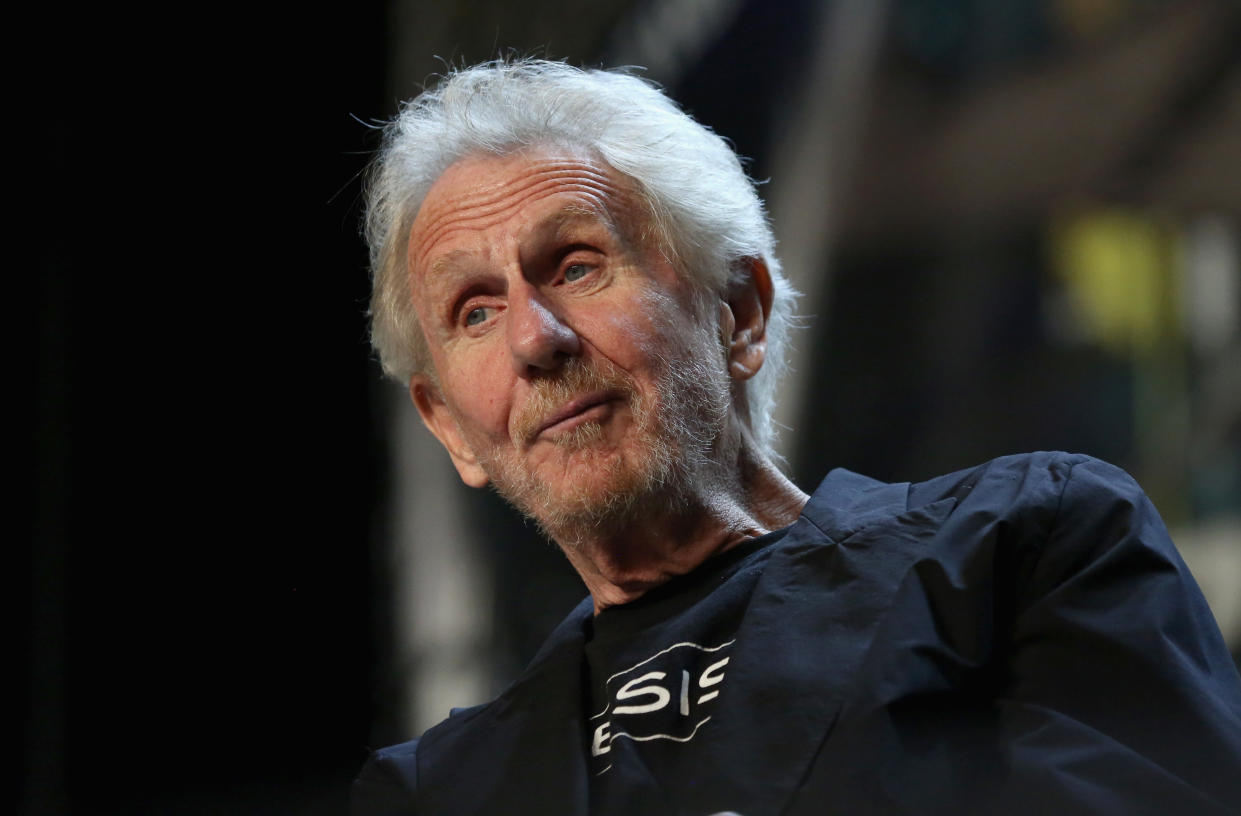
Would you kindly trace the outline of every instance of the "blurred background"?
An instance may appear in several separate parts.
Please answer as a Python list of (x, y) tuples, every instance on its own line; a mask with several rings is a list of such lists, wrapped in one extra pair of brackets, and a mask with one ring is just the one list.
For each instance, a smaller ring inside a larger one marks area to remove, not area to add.
[(324, 814), (344, 812), (348, 784), (371, 748), (412, 737), (457, 706), (482, 701), (505, 686), (584, 591), (562, 557), (490, 493), (462, 488), (398, 385), (383, 382), (366, 342), (367, 256), (358, 236), (362, 171), (379, 142), (375, 127), (444, 68), (518, 52), (594, 66), (639, 65), (700, 120), (732, 140), (762, 186), (805, 317), (779, 416), (791, 475), (808, 491), (834, 466), (893, 481), (918, 480), (1020, 450), (1068, 448), (1125, 466), (1150, 492), (1209, 599), (1235, 655), (1241, 652), (1241, 12), (1229, 0), (599, 0), (356, 1), (333, 12), (281, 5), (184, 9), (53, 8), (16, 17), (14, 35), (34, 40), (13, 77), (18, 257), (11, 311), (35, 352), (19, 356), (35, 432), (18, 436), (16, 598), (18, 814)]

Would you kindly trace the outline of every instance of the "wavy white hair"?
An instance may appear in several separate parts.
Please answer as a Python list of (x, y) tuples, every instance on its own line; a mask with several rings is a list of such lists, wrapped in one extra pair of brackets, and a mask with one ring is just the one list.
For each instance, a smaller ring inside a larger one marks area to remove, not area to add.
[(528, 147), (547, 146), (586, 149), (632, 181), (650, 211), (663, 246), (677, 268), (707, 290), (723, 294), (734, 277), (745, 273), (744, 259), (759, 258), (766, 264), (774, 285), (773, 305), (767, 326), (767, 353), (764, 365), (746, 387), (752, 431), (760, 447), (771, 456), (774, 433), (772, 418), (777, 385), (785, 369), (785, 354), (796, 293), (782, 274), (774, 250), (775, 240), (762, 203), (734, 151), (721, 137), (693, 120), (652, 83), (622, 72), (578, 69), (563, 63), (532, 59), (492, 62), (449, 72), (437, 84), (403, 106), (397, 118), (386, 127), (382, 148), (369, 173), (366, 224), (373, 275), (371, 340), (386, 373), (406, 385), (413, 374), (429, 368), (429, 353), (410, 298), (407, 264), (408, 235), (425, 195), (439, 176), (455, 162), (473, 155), (503, 155)]

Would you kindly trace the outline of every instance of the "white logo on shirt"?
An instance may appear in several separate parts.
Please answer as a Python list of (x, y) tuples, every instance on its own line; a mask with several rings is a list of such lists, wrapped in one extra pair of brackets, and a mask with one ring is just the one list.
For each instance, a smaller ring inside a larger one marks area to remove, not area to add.
[(711, 647), (689, 642), (677, 643), (622, 671), (615, 673), (604, 682), (611, 698), (602, 711), (591, 717), (590, 721), (603, 720), (594, 727), (591, 745), (592, 756), (598, 757), (609, 752), (613, 741), (624, 738), (639, 742), (657, 740), (689, 742), (710, 718), (710, 703), (717, 698), (730, 658), (726, 652), (736, 639)]

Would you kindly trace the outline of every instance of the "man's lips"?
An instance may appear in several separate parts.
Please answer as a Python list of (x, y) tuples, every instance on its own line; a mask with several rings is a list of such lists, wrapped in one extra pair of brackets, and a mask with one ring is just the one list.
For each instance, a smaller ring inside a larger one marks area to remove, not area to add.
[(532, 438), (537, 438), (545, 434), (554, 434), (572, 429), (585, 422), (595, 419), (602, 419), (611, 408), (611, 404), (623, 396), (619, 392), (609, 390), (590, 393), (573, 398), (547, 417), (538, 427)]

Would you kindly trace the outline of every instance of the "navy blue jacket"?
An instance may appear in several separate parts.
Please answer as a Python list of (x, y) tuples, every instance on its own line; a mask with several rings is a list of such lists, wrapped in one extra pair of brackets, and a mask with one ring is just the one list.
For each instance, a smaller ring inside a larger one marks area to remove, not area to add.
[[(741, 625), (716, 715), (692, 744), (701, 774), (686, 783), (710, 793), (715, 810), (746, 814), (1132, 814), (1241, 813), (1241, 684), (1217, 626), (1154, 508), (1131, 477), (1116, 468), (1085, 456), (1043, 453), (1009, 457), (918, 484), (885, 484), (841, 469), (830, 473), (772, 554)], [(587, 599), (557, 628), (521, 677), (494, 702), (455, 714), (417, 740), (375, 752), (353, 787), (353, 816), (498, 813), (582, 814), (589, 811), (583, 678), (583, 623), (592, 613)], [(683, 813), (677, 793), (636, 774), (626, 781), (627, 799), (609, 804), (609, 812), (637, 814)]]

